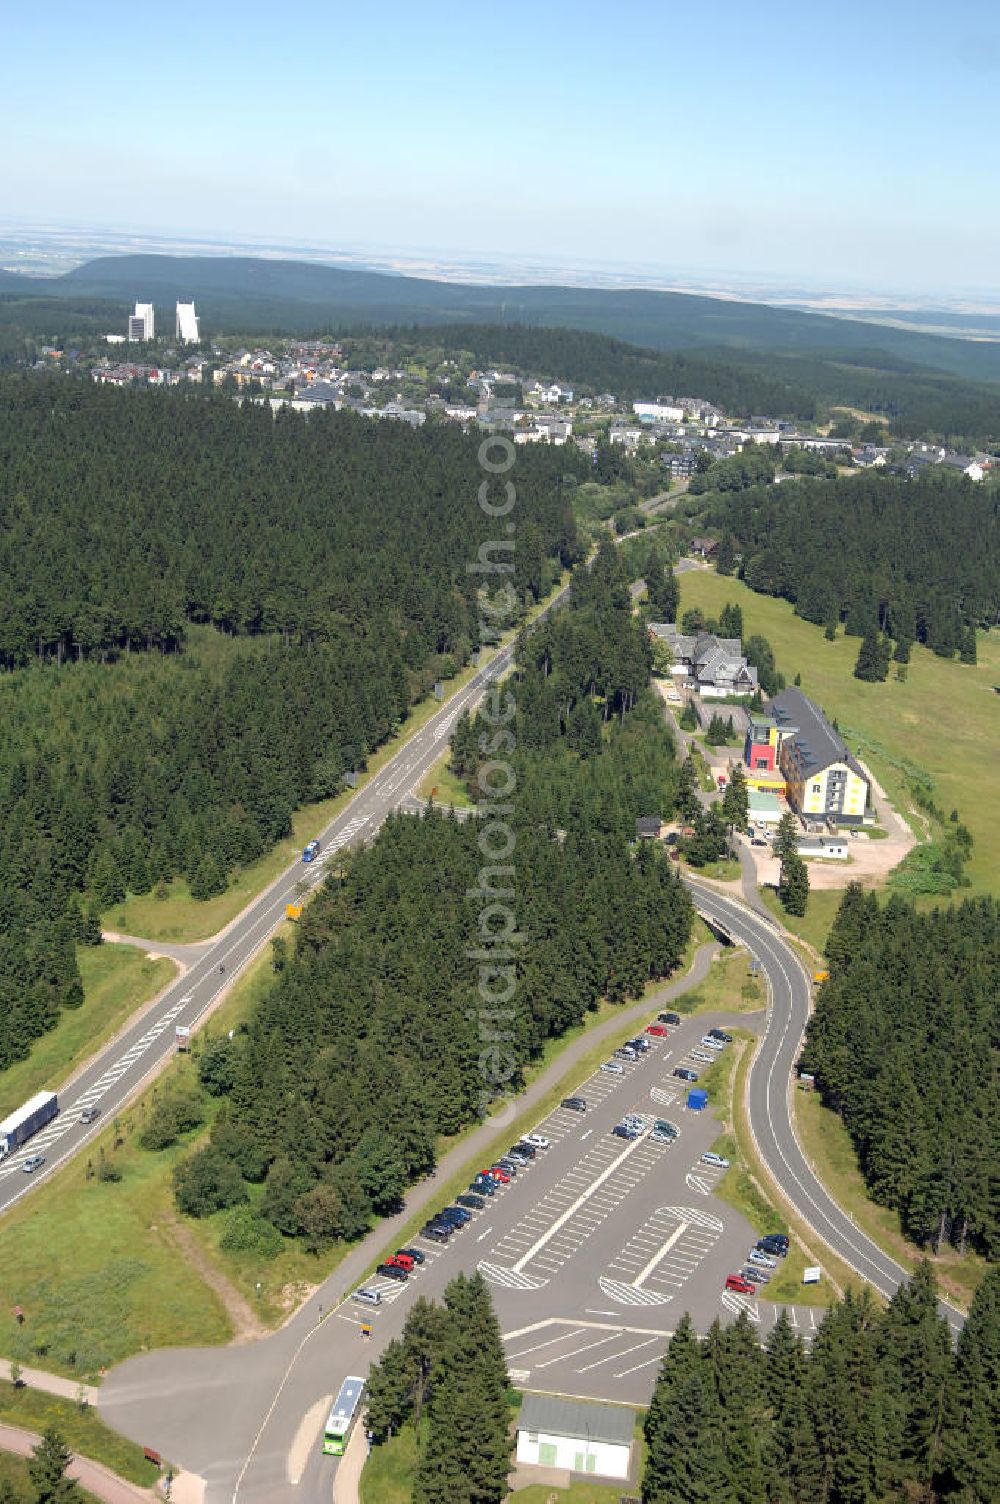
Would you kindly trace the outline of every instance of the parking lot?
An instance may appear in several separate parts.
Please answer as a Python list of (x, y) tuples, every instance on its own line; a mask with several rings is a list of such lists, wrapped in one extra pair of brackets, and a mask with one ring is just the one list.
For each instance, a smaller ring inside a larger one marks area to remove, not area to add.
[[(720, 1053), (702, 1043), (708, 1030), (727, 1021), (704, 1014), (645, 1038), (649, 1047), (633, 1059), (617, 1059), (614, 1071), (597, 1069), (574, 1089), (587, 1110), (556, 1106), (533, 1130), (549, 1142), (442, 1245), (419, 1235), (409, 1240), (426, 1259), (406, 1282), (375, 1276), (364, 1283), (381, 1296), (373, 1308), (348, 1300), (337, 1317), (355, 1325), (400, 1322), (392, 1307), (418, 1291), (437, 1297), (452, 1274), (477, 1267), (491, 1288), (515, 1381), (543, 1390), (645, 1401), (670, 1334), (683, 1312), (689, 1311), (699, 1329), (744, 1311), (764, 1336), (781, 1309), (760, 1296), (724, 1290), (726, 1276), (740, 1269), (756, 1236), (744, 1217), (713, 1195), (726, 1167), (702, 1159), (720, 1132), (713, 1113), (687, 1104), (692, 1083), (672, 1074), (679, 1067), (700, 1074)], [(818, 1320), (810, 1307), (792, 1309), (795, 1325), (809, 1337)], [(657, 1142), (652, 1135), (656, 1122), (668, 1122), (674, 1137)]]

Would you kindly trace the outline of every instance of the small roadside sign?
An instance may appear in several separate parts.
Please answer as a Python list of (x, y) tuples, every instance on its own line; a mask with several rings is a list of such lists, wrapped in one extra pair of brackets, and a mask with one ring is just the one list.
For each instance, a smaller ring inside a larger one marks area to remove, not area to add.
[(803, 1270), (802, 1284), (815, 1284), (820, 1282), (821, 1278), (821, 1268), (818, 1266), (808, 1266)]

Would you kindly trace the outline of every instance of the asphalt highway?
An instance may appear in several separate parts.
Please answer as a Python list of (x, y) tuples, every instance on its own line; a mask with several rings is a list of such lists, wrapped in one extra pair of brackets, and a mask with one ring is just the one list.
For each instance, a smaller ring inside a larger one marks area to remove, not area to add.
[[(60, 1096), (60, 1114), (21, 1149), (0, 1162), (0, 1215), (87, 1144), (176, 1050), (176, 1027), (194, 1027), (285, 918), (285, 906), (322, 881), (327, 863), (341, 848), (371, 839), (392, 810), (399, 808), (441, 757), (456, 718), (480, 699), (486, 688), (509, 669), (514, 645), (509, 642), (435, 713), (357, 793), (320, 836), (321, 856), (309, 865), (298, 859), (201, 951), (193, 965), (80, 1071)], [(97, 1106), (101, 1115), (92, 1126), (80, 1122), (82, 1109)], [(31, 1174), (23, 1170), (27, 1156), (42, 1155), (45, 1163)], [(550, 602), (548, 610), (565, 598), (565, 589)]]
[[(774, 924), (741, 902), (693, 878), (686, 879), (702, 915), (745, 944), (760, 963), (769, 991), (768, 1024), (748, 1077), (747, 1092), (748, 1117), (758, 1153), (779, 1188), (824, 1243), (888, 1299), (907, 1277), (905, 1271), (862, 1232), (834, 1200), (811, 1168), (794, 1130), (791, 1103), (792, 1083), (810, 1009), (811, 983), (793, 947), (782, 938)], [(964, 1322), (963, 1314), (943, 1300), (939, 1308), (956, 1334)]]

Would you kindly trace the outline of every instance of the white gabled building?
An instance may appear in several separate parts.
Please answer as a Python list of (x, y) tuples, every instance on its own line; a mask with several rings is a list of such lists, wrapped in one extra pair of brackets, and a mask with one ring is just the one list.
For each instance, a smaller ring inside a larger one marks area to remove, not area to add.
[(635, 1412), (622, 1406), (568, 1400), (548, 1395), (530, 1393), (525, 1396), (517, 1422), (516, 1458), (518, 1462), (624, 1481), (630, 1478), (632, 1442), (635, 1424)]

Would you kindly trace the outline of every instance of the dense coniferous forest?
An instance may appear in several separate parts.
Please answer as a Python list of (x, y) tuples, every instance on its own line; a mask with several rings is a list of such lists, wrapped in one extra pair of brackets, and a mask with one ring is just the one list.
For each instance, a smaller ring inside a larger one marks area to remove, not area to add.
[[(280, 411), (198, 391), (110, 390), (89, 382), (31, 374), (6, 376), (0, 383), (0, 571), (0, 667), (17, 667), (36, 657), (93, 657), (127, 649), (176, 648), (189, 622), (208, 622), (231, 634), (275, 633), (305, 643), (351, 636), (397, 642), (405, 663), (419, 668), (433, 652), (455, 652), (461, 660), (475, 644), (478, 617), (473, 597), (480, 578), (464, 568), (491, 527), (476, 498), (480, 479), (475, 439), (443, 424), (414, 431), (407, 424), (361, 420), (349, 413)], [(564, 473), (587, 474), (583, 456), (535, 445), (519, 464), (518, 587), (535, 594), (553, 577), (544, 557), (573, 558), (574, 524), (560, 484)]]
[[(505, 717), (511, 694), (517, 706), (508, 723), (476, 718), (481, 756), (509, 755), (515, 780), (508, 820), (514, 839), (511, 874), (499, 876), (479, 844), (479, 821), (434, 814), (391, 818), (372, 846), (352, 857), (342, 883), (332, 879), (305, 911), (297, 944), (243, 1036), (212, 1048), (202, 1076), (230, 1098), (208, 1146), (192, 1156), (178, 1174), (181, 1209), (200, 1215), (246, 1198), (246, 1180), (265, 1180), (260, 1213), (272, 1226), (313, 1246), (361, 1234), (375, 1214), (395, 1208), (407, 1181), (431, 1167), (435, 1136), (454, 1132), (484, 1111), (492, 1097), (519, 1085), (522, 1067), (605, 996), (625, 1000), (677, 967), (691, 929), (691, 904), (662, 849), (633, 847), (637, 815), (672, 808), (680, 782), (666, 725), (645, 694), (649, 673), (645, 633), (631, 615), (626, 577), (612, 554), (601, 553), (592, 577), (584, 568), (574, 576), (573, 605), (524, 641), (512, 686), (498, 692), (495, 717)], [(511, 889), (518, 936), (513, 995), (498, 1018), (476, 1004), (481, 925), (477, 897), (484, 883)], [(491, 1085), (482, 1068), (499, 1040), (510, 1070)], [(467, 722), (455, 748), (468, 767)]]
[(969, 1243), (995, 1260), (1000, 1254), (1000, 1201), (997, 1178), (1000, 1161), (1000, 992), (1000, 912), (993, 898), (969, 900), (956, 907), (921, 913), (898, 896), (883, 904), (853, 883), (845, 894), (827, 945), (830, 979), (821, 987), (808, 1030), (802, 1065), (814, 1073), (825, 1101), (840, 1113), (852, 1137), (869, 1190), (878, 1201), (899, 1211), (905, 1231), (918, 1242), (936, 1247), (949, 1240), (963, 1251)]
[(696, 1338), (687, 1315), (680, 1321), (663, 1362), (645, 1424), (648, 1453), (642, 1488), (643, 1504), (961, 1504), (995, 1504), (1000, 1495), (1000, 1273), (992, 1272), (980, 1285), (954, 1352), (948, 1327), (938, 1311), (933, 1275), (924, 1263), (882, 1313), (865, 1292), (833, 1306), (808, 1347), (783, 1311), (761, 1349), (757, 1330), (744, 1315), (725, 1329), (716, 1321), (703, 1343)]
[[(476, 498), (481, 476), (475, 440), (452, 429), (371, 423), (346, 415), (301, 419), (198, 394), (111, 391), (61, 378), (14, 375), (0, 381), (0, 661), (13, 672), (0, 674), (0, 1066), (21, 1057), (64, 1007), (82, 1000), (73, 944), (100, 934), (76, 898), (83, 891), (101, 908), (181, 874), (201, 899), (223, 890), (233, 868), (253, 860), (289, 831), (294, 807), (338, 791), (343, 777), (392, 731), (416, 697), (464, 662), (480, 637), (474, 575), (465, 568), (490, 525)], [(518, 466), (519, 529), (515, 581), (521, 600), (534, 601), (578, 554), (572, 519), (561, 491), (575, 457), (536, 448)]]
[(909, 480), (868, 472), (831, 481), (808, 478), (787, 481), (778, 488), (755, 487), (712, 497), (708, 514), (724, 535), (721, 566), (728, 573), (735, 567), (750, 588), (790, 600), (801, 617), (822, 624), (845, 624), (848, 632), (862, 637), (869, 630), (885, 630), (899, 643), (923, 642), (943, 656), (975, 656), (974, 625), (993, 626), (1000, 620), (1000, 501), (997, 494), (960, 476), (935, 471)]

